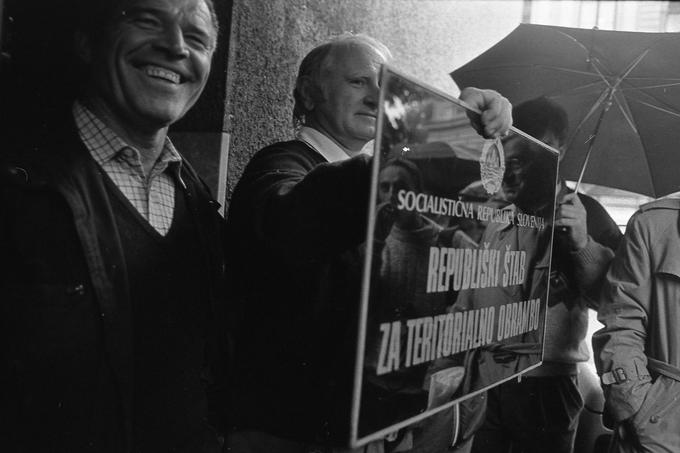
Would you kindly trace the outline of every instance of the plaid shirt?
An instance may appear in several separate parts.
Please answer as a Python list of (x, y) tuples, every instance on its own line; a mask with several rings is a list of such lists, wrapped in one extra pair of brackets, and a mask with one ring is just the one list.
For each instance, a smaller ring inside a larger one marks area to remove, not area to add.
[(144, 175), (141, 159), (139, 151), (126, 143), (80, 102), (76, 101), (72, 110), (80, 138), (88, 149), (92, 156), (135, 208), (150, 224), (158, 232), (164, 236), (168, 231), (172, 222), (174, 209), (175, 185), (170, 172), (181, 182), (179, 172), (181, 164), (181, 157), (167, 137), (162, 151), (148, 176)]

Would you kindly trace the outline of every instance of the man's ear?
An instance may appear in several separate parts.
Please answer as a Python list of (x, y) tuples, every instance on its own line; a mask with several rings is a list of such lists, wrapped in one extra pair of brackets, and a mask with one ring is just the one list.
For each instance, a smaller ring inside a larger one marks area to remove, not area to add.
[(75, 32), (74, 37), (74, 41), (75, 53), (79, 60), (84, 64), (89, 65), (92, 61), (93, 50), (91, 41), (87, 35), (80, 30)]
[(307, 111), (313, 111), (315, 107), (324, 100), (322, 89), (310, 76), (303, 76), (299, 82), (298, 89), (304, 106)]

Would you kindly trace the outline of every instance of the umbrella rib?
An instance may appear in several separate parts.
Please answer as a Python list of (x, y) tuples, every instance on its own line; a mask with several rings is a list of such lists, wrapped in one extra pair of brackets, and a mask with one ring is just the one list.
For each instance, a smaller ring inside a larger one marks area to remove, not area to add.
[[(597, 99), (592, 106), (586, 115), (582, 119), (577, 126), (572, 134), (566, 149), (569, 149), (581, 129), (590, 118), (602, 104), (610, 91), (609, 87), (601, 92)], [(592, 133), (588, 140), (592, 140)]]
[(676, 117), (680, 118), (680, 113), (649, 103), (648, 102), (637, 99), (631, 99), (634, 100), (634, 101), (651, 108), (662, 112), (670, 115)]
[[(531, 66), (535, 68), (549, 69), (554, 70), (558, 72), (591, 76), (597, 76), (596, 81), (586, 85), (581, 86), (583, 87), (592, 86), (602, 82), (607, 85), (608, 88), (611, 88), (611, 84), (607, 78), (599, 69), (595, 63), (596, 62), (601, 65), (600, 61), (595, 57), (589, 58), (593, 65), (592, 65), (596, 72), (585, 71), (572, 69), (568, 68), (537, 64)], [(516, 65), (512, 67), (523, 67), (520, 65)], [(577, 87), (574, 89), (578, 89), (582, 87)]]
[(627, 79), (625, 80), (632, 81), (647, 81), (651, 80), (660, 82), (664, 81), (671, 82), (676, 82), (680, 81), (680, 78), (676, 77), (670, 77), (666, 76), (666, 77), (657, 76), (655, 77), (627, 77)]
[(581, 75), (596, 76), (602, 78), (602, 74), (599, 72), (593, 72), (573, 69), (562, 67), (553, 66), (549, 65), (536, 64), (532, 67), (538, 67), (542, 68), (551, 69), (559, 72), (572, 73)]
[[(646, 167), (648, 172), (650, 176), (651, 183), (654, 196), (656, 196), (657, 190), (653, 178), (651, 178), (651, 164), (647, 155), (644, 151), (642, 156), (646, 163)], [(659, 107), (653, 105), (641, 100), (625, 96), (625, 100), (626, 99), (646, 105), (652, 108), (660, 110), (665, 112), (665, 110)], [(633, 128), (642, 147), (644, 149), (645, 146), (643, 142), (643, 138), (635, 127)], [(667, 111), (669, 114), (680, 117), (680, 114), (671, 111)], [(628, 121), (626, 113), (622, 111), (622, 112)], [(626, 101), (626, 107), (628, 104)], [(620, 109), (622, 107), (619, 105)]]
[[(644, 89), (648, 89), (663, 88), (676, 86), (680, 85), (680, 79), (678, 79), (678, 82), (652, 85), (642, 86), (633, 86), (626, 88), (621, 88), (621, 91), (631, 91)], [(627, 81), (636, 80), (642, 80), (640, 79), (634, 79), (628, 78)]]
[(592, 66), (597, 73), (597, 74), (609, 87), (610, 85), (603, 73), (598, 66), (599, 64), (603, 69), (607, 68), (597, 57), (592, 54), (592, 49), (590, 49), (576, 38), (560, 30), (554, 30), (559, 34), (574, 42), (576, 44), (586, 53), (587, 57), (586, 63), (592, 63)]
[[(638, 135), (640, 134), (634, 120), (632, 114), (623, 94), (619, 96), (614, 95), (614, 99), (619, 109), (633, 131)], [(621, 96), (624, 99), (620, 99)]]
[(607, 86), (611, 88), (611, 84), (609, 81), (600, 70), (598, 67), (598, 63), (604, 67), (597, 57), (596, 57), (589, 55), (588, 59), (592, 64), (593, 67), (602, 80)]
[[(567, 91), (558, 91), (551, 93), (543, 93), (546, 95), (553, 96), (557, 93), (564, 95), (571, 93), (575, 93), (581, 90), (586, 90), (590, 88), (595, 88), (600, 84), (604, 82), (608, 87), (611, 87), (611, 83), (599, 72), (593, 72), (578, 70), (562, 67), (540, 64), (527, 65), (517, 64), (501, 65), (492, 67), (494, 71), (500, 71), (512, 69), (534, 68), (552, 70), (559, 72), (582, 75), (595, 77), (594, 81), (587, 84), (575, 87)], [(468, 73), (481, 72), (489, 71), (489, 68), (482, 67), (468, 71)]]
[[(634, 59), (622, 73), (616, 77), (614, 84), (610, 84), (608, 80), (603, 76), (601, 76), (603, 80), (607, 84), (608, 88), (602, 92), (598, 99), (591, 109), (586, 118), (593, 114), (594, 110), (601, 105), (606, 97), (607, 102), (601, 112), (593, 132), (588, 138), (588, 148), (585, 159), (582, 166), (575, 190), (577, 192), (583, 177), (591, 155), (592, 151), (594, 147), (594, 143), (603, 120), (608, 111), (611, 106), (613, 98), (617, 103), (617, 105), (621, 110), (626, 119), (635, 132), (639, 136), (637, 129), (629, 116), (620, 103), (618, 97), (616, 96), (618, 87), (628, 74), (642, 61), (649, 51), (649, 49), (645, 49), (638, 57)], [(594, 69), (599, 72), (597, 65), (593, 64)], [(595, 57), (595, 61), (599, 62)]]
[(615, 87), (617, 87), (627, 76), (644, 58), (648, 53), (650, 49), (647, 48), (635, 59), (621, 75), (617, 77)]
[(582, 180), (591, 155), (594, 148), (594, 144), (598, 133), (604, 118), (610, 107), (612, 102), (611, 100), (615, 93), (615, 88), (609, 88), (603, 92), (598, 101), (602, 99), (606, 93), (607, 102), (601, 111), (593, 133), (588, 138), (588, 148), (585, 159), (582, 165), (579, 177), (574, 190), (577, 193)]
[(589, 92), (599, 92), (603, 89), (597, 85), (601, 85), (601, 80), (596, 82), (587, 84), (571, 88), (571, 89), (564, 91), (555, 90), (551, 93), (557, 93), (562, 95), (577, 94), (589, 94)]
[[(624, 117), (635, 133), (639, 135), (638, 130), (633, 120), (632, 115), (627, 105), (625, 107), (619, 98), (616, 93), (622, 83), (628, 74), (642, 61), (649, 51), (649, 49), (645, 49), (628, 67), (621, 75), (617, 77), (615, 83), (611, 88), (610, 99), (613, 98)], [(605, 111), (602, 113), (606, 113), (606, 109)], [(598, 128), (599, 130), (599, 123)]]
[(584, 50), (585, 52), (590, 53), (589, 49), (582, 43), (577, 39), (569, 34), (557, 29), (553, 29), (555, 32), (567, 38), (572, 41)]
[[(675, 106), (670, 105), (661, 98), (661, 99), (646, 91), (641, 88), (636, 89), (633, 88), (626, 90), (626, 98), (630, 100), (647, 106), (671, 115), (675, 117), (680, 117), (680, 113)], [(643, 96), (651, 100), (648, 102), (638, 96)], [(649, 103), (651, 102), (655, 102), (657, 104)], [(633, 94), (639, 95), (634, 97)]]
[(561, 67), (543, 64), (508, 64), (506, 65), (499, 65), (488, 67), (481, 67), (462, 72), (462, 74), (479, 72), (483, 73), (491, 70), (496, 71), (521, 68), (526, 68), (530, 67), (533, 68), (548, 69), (560, 72), (572, 73), (596, 77), (601, 77), (601, 73), (572, 69), (565, 67)]
[[(624, 80), (629, 83), (634, 80), (638, 81), (647, 80), (653, 78), (627, 78), (628, 74), (638, 65), (655, 45), (667, 38), (660, 38), (649, 46), (633, 61), (620, 77), (617, 78), (617, 88)], [(674, 82), (672, 83), (658, 83), (654, 85), (628, 88), (621, 88), (621, 90), (638, 90), (657, 88), (661, 88), (680, 85), (680, 78), (663, 78), (666, 80)], [(656, 77), (655, 80), (659, 80), (659, 77)], [(656, 100), (653, 96), (649, 95), (651, 97)]]
[[(588, 62), (592, 63), (592, 66), (596, 73), (609, 88), (616, 90), (620, 84), (622, 80), (626, 78), (630, 73), (645, 57), (654, 46), (665, 38), (661, 38), (645, 49), (628, 66), (616, 79), (614, 85), (611, 84), (600, 68), (605, 69), (606, 67), (597, 57), (592, 54), (592, 49), (590, 49), (582, 43), (579, 40), (568, 34), (559, 30), (555, 31), (575, 43), (585, 51), (588, 55)], [(575, 73), (579, 71), (571, 71)]]
[[(646, 106), (652, 109), (657, 110), (670, 115), (677, 118), (680, 118), (680, 113), (657, 105), (652, 104), (646, 101), (632, 97), (628, 94), (625, 98), (629, 100)], [(651, 166), (651, 165), (645, 153), (641, 153), (646, 162), (648, 170)], [(645, 95), (656, 100), (655, 97), (647, 93), (638, 90), (637, 93)], [(637, 134), (638, 138), (643, 146), (642, 142), (642, 138), (635, 127), (634, 130)], [(655, 194), (657, 193), (654, 185), (654, 181), (652, 179), (652, 188)], [(622, 111), (622, 112), (628, 121), (626, 113)], [(620, 109), (622, 107), (619, 105)]]
[[(612, 88), (612, 95), (614, 95), (616, 90), (618, 90), (621, 84), (626, 78), (645, 57), (649, 52), (651, 48), (647, 48), (635, 59), (621, 75), (617, 77), (616, 82)], [(621, 101), (618, 96), (613, 96), (618, 107), (626, 120), (635, 133), (639, 136), (639, 132), (632, 117), (632, 113), (631, 113), (627, 103)], [(645, 102), (640, 102), (645, 105), (672, 114), (670, 111), (654, 106)]]

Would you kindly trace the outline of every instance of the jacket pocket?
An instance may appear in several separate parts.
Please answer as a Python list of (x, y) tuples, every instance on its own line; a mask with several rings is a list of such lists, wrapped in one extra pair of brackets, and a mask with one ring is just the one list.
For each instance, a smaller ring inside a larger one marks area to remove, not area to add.
[(629, 421), (627, 425), (633, 440), (640, 446), (644, 446), (645, 451), (680, 451), (680, 382), (661, 375), (652, 384), (639, 411)]
[(680, 383), (663, 375), (661, 375), (656, 378), (648, 389), (643, 402), (639, 409), (630, 420), (630, 425), (639, 436), (646, 432), (652, 431), (655, 432), (659, 431), (660, 421), (670, 415), (676, 417), (680, 406)]

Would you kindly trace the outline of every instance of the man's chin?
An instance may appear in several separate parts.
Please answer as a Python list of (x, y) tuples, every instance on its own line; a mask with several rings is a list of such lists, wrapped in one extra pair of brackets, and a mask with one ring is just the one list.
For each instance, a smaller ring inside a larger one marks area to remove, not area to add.
[(166, 127), (176, 122), (184, 116), (185, 111), (174, 106), (156, 105), (152, 105), (150, 106), (144, 106), (138, 110), (139, 116), (143, 118), (147, 124), (153, 124), (158, 126), (159, 128)]
[(376, 130), (375, 123), (371, 121), (369, 125), (365, 123), (355, 129), (356, 135), (358, 137), (360, 136), (362, 139), (369, 140), (374, 138)]

